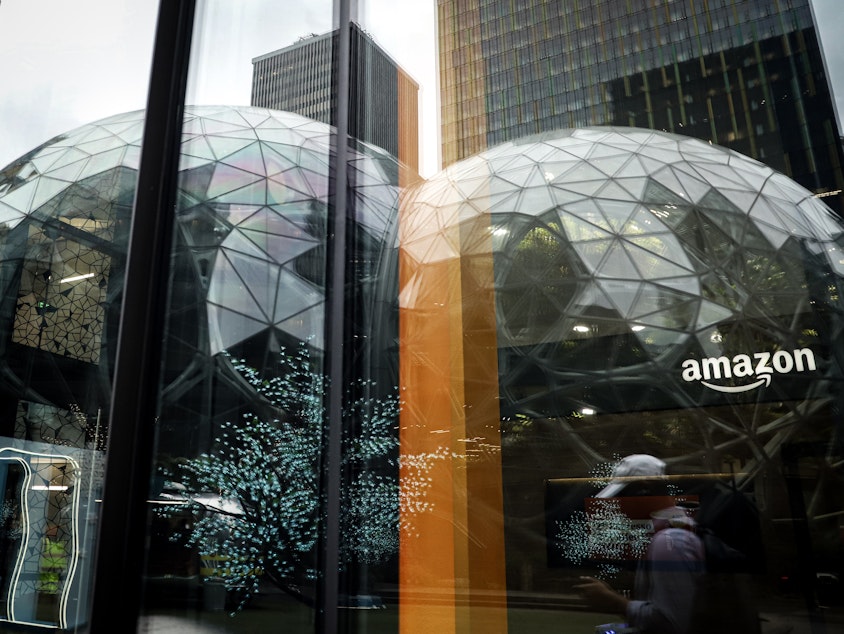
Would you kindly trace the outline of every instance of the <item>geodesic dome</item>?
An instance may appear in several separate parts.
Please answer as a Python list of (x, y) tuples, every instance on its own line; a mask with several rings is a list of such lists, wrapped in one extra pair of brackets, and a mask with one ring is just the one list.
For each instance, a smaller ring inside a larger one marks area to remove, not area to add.
[[(409, 194), (401, 249), (416, 274), (407, 278), (400, 295), (404, 310), (424, 310), (421, 283), (425, 267), (461, 257), (464, 271), (492, 250), (502, 418), (554, 419), (560, 445), (574, 442), (586, 461), (608, 460), (615, 448), (676, 458), (708, 452), (714, 456), (740, 444), (746, 453), (750, 427), (760, 434), (751, 441), (775, 450), (796, 427), (788, 426), (830, 399), (830, 382), (841, 378), (831, 347), (841, 328), (842, 224), (820, 200), (785, 176), (749, 158), (696, 139), (641, 129), (590, 128), (553, 132), (503, 144), (448, 168)], [(752, 424), (728, 407), (760, 401), (778, 403)], [(634, 411), (659, 419), (649, 431), (629, 423)], [(588, 421), (591, 414), (603, 414), (604, 427)], [(673, 411), (671, 421), (652, 412)], [(802, 414), (785, 403), (803, 403)], [(728, 409), (704, 411), (709, 406)]]
[[(201, 380), (208, 358), (224, 350), (231, 351), (259, 339), (256, 350), (304, 341), (318, 350), (322, 347), (327, 205), (331, 183), (332, 127), (298, 115), (252, 107), (186, 107), (181, 144), (170, 329), (168, 378), (174, 399), (179, 399)], [(22, 378), (14, 362), (3, 369), (7, 388), (20, 394), (23, 382), (44, 379), (32, 388), (44, 402), (79, 403), (83, 412), (97, 411), (89, 387), (83, 387), (82, 374), (94, 372), (103, 391), (94, 401), (107, 399), (111, 362), (103, 363), (113, 353), (145, 112), (139, 111), (112, 116), (54, 138), (0, 171), (0, 266), (4, 303), (1, 310), (10, 342), (52, 354), (51, 371)], [(398, 164), (388, 153), (371, 145), (356, 143), (349, 153), (348, 178), (353, 218), (349, 229), (359, 268), (370, 276), (356, 290), (361, 305), (372, 306), (367, 285), (376, 274), (396, 215)], [(57, 388), (71, 391), (60, 396), (54, 393)]]

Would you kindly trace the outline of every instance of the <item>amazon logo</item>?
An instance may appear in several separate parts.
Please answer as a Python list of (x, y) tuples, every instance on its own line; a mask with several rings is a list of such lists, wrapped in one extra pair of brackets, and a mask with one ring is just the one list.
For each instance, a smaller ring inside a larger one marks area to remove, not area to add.
[[(729, 358), (725, 356), (700, 359), (686, 359), (682, 364), (682, 379), (687, 382), (699, 381), (709, 389), (726, 393), (739, 393), (770, 385), (773, 373), (786, 374), (794, 372), (815, 371), (816, 365), (813, 351), (807, 348), (792, 351), (780, 350), (773, 353), (767, 352), (758, 352), (751, 354), (739, 354)], [(721, 385), (710, 382), (734, 378), (747, 380), (739, 385)]]

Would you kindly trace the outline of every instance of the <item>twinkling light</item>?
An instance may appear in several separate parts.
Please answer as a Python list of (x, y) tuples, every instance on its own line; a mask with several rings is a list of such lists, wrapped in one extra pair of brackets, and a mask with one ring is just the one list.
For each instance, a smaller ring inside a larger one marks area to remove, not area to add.
[[(304, 343), (295, 352), (281, 351), (280, 374), (267, 378), (241, 360), (232, 360), (233, 366), (278, 417), (249, 414), (223, 425), (213, 451), (183, 463), (179, 477), (188, 486), (182, 500), (196, 513), (187, 535), (175, 536), (195, 548), (205, 560), (222, 562), (205, 575), (224, 581), (228, 588), (240, 590), (241, 608), (257, 590), (262, 577), (289, 592), (296, 593), (295, 579), (316, 577), (315, 551), (321, 522), (321, 453), (325, 416), (323, 397), (327, 383)], [(399, 489), (395, 466), (398, 441), (395, 433), (399, 404), (397, 397), (367, 396), (351, 399), (344, 413), (343, 472), (349, 474), (343, 486), (340, 517), (342, 561), (376, 563), (396, 551), (398, 545)], [(374, 384), (357, 380), (348, 393), (374, 394)], [(164, 515), (184, 511), (184, 505), (161, 508)]]
[(611, 563), (632, 558), (638, 559), (644, 556), (650, 542), (650, 534), (647, 528), (634, 522), (622, 511), (618, 499), (597, 500), (591, 512), (577, 511), (568, 520), (557, 522), (557, 543), (563, 554), (568, 560), (577, 565), (590, 561), (599, 564), (603, 576), (611, 576), (618, 569)]

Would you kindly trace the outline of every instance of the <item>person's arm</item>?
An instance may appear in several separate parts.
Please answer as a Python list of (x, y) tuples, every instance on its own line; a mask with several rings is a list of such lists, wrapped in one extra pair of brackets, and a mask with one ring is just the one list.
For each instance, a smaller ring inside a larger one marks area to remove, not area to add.
[(575, 589), (582, 593), (588, 602), (595, 610), (610, 613), (615, 613), (626, 616), (629, 599), (614, 590), (606, 583), (592, 577), (585, 576), (580, 578), (583, 583), (574, 586)]

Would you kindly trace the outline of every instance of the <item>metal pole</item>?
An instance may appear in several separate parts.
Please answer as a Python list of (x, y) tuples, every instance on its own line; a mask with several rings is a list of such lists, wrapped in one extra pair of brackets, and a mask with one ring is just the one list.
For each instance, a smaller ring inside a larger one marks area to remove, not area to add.
[(90, 633), (136, 632), (142, 601), (148, 515), (146, 500), (149, 494), (158, 403), (162, 346), (164, 336), (179, 153), (195, 0), (165, 0), (160, 3), (151, 72), (143, 140), (127, 259), (126, 274), (110, 413), (104, 489), (96, 556)]
[(321, 579), (317, 619), (317, 632), (333, 633), (338, 631), (339, 574), (340, 560), (341, 471), (345, 352), (345, 343), (347, 327), (345, 309), (347, 249), (348, 183), (347, 153), (349, 137), (350, 45), (350, 25), (351, 13), (349, 0), (337, 0), (338, 24), (335, 61), (336, 67), (336, 129), (334, 138), (333, 181), (332, 201), (327, 222), (327, 283), (325, 323), (326, 361), (329, 383), (327, 408), (328, 424), (323, 455), (326, 462), (324, 471), (325, 513), (323, 544), (321, 551)]

